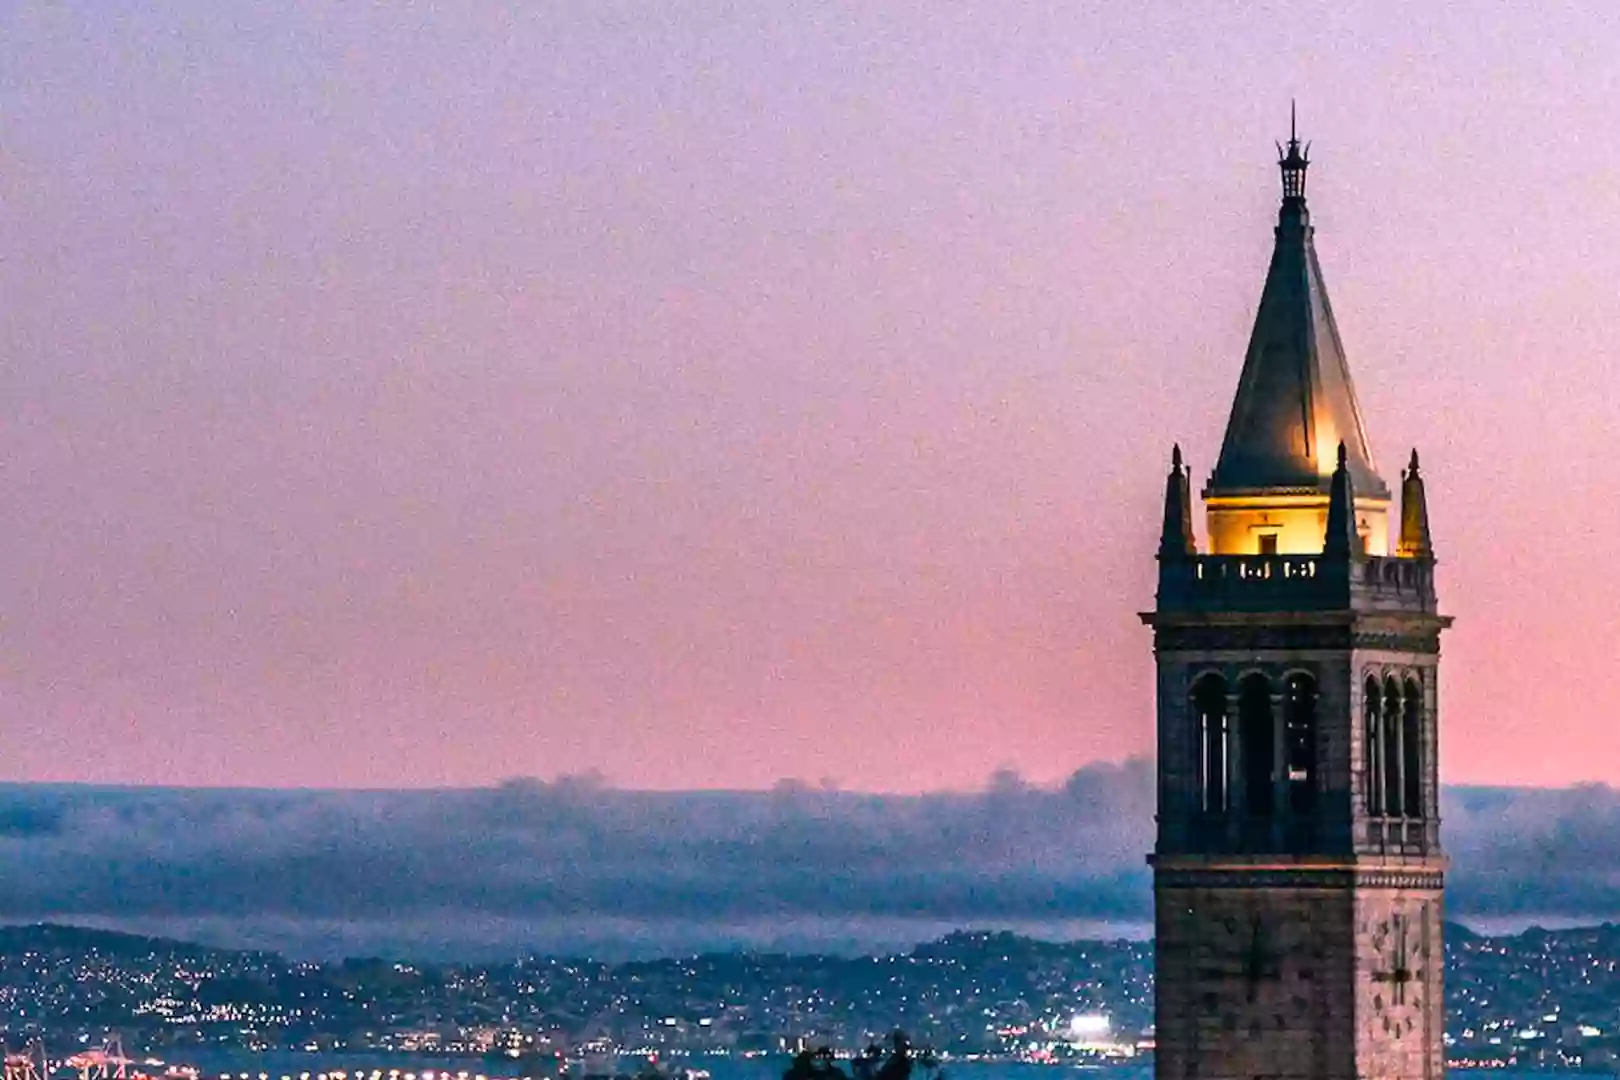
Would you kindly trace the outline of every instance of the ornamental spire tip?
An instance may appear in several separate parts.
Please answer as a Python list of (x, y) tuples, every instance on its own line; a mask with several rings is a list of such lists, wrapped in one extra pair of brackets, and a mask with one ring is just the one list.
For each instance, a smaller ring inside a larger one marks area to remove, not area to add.
[(1310, 143), (1301, 144), (1297, 132), (1297, 105), (1291, 98), (1290, 111), (1290, 136), (1285, 147), (1281, 142), (1277, 144), (1279, 166), (1281, 170), (1285, 200), (1304, 200), (1305, 174), (1309, 164)]

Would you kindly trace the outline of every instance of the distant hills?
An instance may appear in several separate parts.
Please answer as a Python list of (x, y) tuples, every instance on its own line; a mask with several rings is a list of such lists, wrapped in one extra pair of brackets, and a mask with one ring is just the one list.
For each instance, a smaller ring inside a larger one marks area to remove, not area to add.
[(43, 922), (23, 924), (0, 924), (0, 954), (22, 954), (31, 952), (53, 954), (96, 954), (111, 957), (194, 956), (249, 956), (264, 959), (282, 959), (277, 953), (221, 947), (201, 943), (63, 923)]
[[(248, 950), (174, 938), (150, 936), (63, 922), (0, 923), (0, 955), (33, 952), (60, 954), (79, 952), (128, 957), (177, 956), (251, 957), (261, 961), (286, 961), (281, 954), (268, 950)], [(1118, 944), (1120, 939), (1077, 939), (1057, 942), (1004, 931), (959, 931), (930, 942), (919, 943), (907, 954), (918, 958), (950, 953), (968, 943), (993, 944), (1027, 957), (1059, 955), (1076, 947)], [(1604, 923), (1591, 926), (1548, 930), (1536, 926), (1513, 934), (1483, 935), (1458, 922), (1445, 923), (1447, 945), (1488, 941), (1500, 942), (1620, 939), (1620, 924)], [(781, 956), (788, 954), (750, 950), (705, 953), (702, 957)], [(348, 963), (396, 961), (409, 958), (368, 956), (351, 958)], [(591, 959), (570, 954), (557, 959)], [(807, 958), (821, 954), (803, 954)]]

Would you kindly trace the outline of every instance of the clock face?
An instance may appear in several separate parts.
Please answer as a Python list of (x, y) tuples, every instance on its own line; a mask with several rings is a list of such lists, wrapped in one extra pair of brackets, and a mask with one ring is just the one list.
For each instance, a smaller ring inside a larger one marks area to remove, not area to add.
[(1222, 1013), (1223, 1025), (1229, 1029), (1248, 1028), (1260, 1021), (1250, 1014), (1263, 1005), (1269, 990), (1281, 977), (1281, 955), (1277, 949), (1271, 927), (1258, 913), (1227, 915), (1216, 923), (1211, 936), (1211, 957), (1214, 962), (1201, 973), (1210, 988), (1209, 995), (1226, 1006)]
[(1382, 1018), (1379, 1024), (1385, 1032), (1398, 1037), (1415, 1027), (1414, 1014), (1422, 1008), (1426, 981), (1426, 936), (1424, 932), (1423, 910), (1420, 906), (1416, 912), (1396, 912), (1372, 925), (1371, 942), (1373, 949), (1373, 1008)]

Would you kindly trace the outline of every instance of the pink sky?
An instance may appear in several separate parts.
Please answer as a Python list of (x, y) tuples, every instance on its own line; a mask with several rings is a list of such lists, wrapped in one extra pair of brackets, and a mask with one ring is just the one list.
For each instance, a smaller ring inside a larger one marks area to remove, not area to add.
[(0, 17), (0, 769), (8, 779), (259, 785), (441, 785), (595, 770), (627, 787), (763, 787), (785, 777), (892, 791), (975, 786), (1003, 766), (1047, 782), (1088, 763), (1150, 750), (1151, 641), (1134, 614), (1152, 604), (1156, 519), (1170, 441), (1180, 439), (1200, 480), (1214, 461), (1269, 251), (1277, 188), (1272, 157), (1293, 94), (1314, 147), (1310, 194), (1317, 241), (1380, 468), (1392, 484), (1411, 444), (1422, 449), (1452, 631), (1443, 663), (1443, 769), (1450, 782), (1620, 781), (1619, 577), (1620, 313), (1620, 15), (1463, 4), (1180, 5), (720, 3), (339, 4), (227, 5), (198, 0), (124, 14), (105, 4), (14, 4)]

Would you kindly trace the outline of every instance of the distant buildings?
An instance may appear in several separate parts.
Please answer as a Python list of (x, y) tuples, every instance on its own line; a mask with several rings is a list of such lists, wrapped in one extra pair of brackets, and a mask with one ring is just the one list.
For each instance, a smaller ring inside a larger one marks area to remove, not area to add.
[[(1059, 1060), (1150, 1040), (1153, 1008), (1152, 946), (1145, 942), (1042, 943), (1004, 934), (959, 934), (891, 958), (833, 958), (737, 955), (616, 964), (544, 959), (492, 966), (308, 963), (114, 935), (15, 928), (0, 931), (0, 1016), (13, 1049), (41, 1033), (54, 1054), (99, 1043), (106, 1030), (120, 1031), (132, 1057), (155, 1053), (174, 1062), (239, 1053), (243, 1069), (262, 1050), (308, 1050), (324, 1060), (362, 1050), (461, 1057), (474, 1075), (551, 1075), (563, 1060), (656, 1054), (660, 1057), (779, 1052), (814, 1040), (851, 1052), (898, 1026), (947, 1056)], [(1532, 1065), (1613, 1062), (1620, 1032), (1620, 926), (1481, 939), (1452, 926), (1447, 943), (1447, 1058), (1452, 1062)], [(1108, 1035), (1101, 1038), (1094, 1018), (1107, 1017)]]

